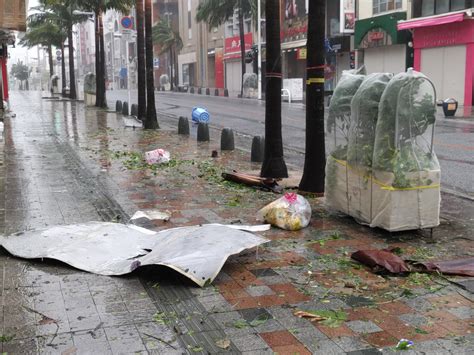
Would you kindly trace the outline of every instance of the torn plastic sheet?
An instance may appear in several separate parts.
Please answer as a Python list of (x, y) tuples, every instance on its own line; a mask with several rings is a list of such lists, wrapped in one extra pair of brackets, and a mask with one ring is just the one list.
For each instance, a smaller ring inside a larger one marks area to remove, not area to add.
[(267, 239), (248, 232), (236, 229), (239, 226), (211, 225), (195, 226), (175, 228), (156, 232), (132, 225), (102, 222), (90, 222), (83, 224), (56, 226), (40, 230), (33, 230), (0, 237), (0, 243), (7, 251), (16, 256), (29, 259), (47, 258), (59, 260), (81, 270), (102, 275), (123, 275), (131, 272), (141, 266), (150, 265), (161, 265), (169, 267), (182, 274), (201, 286), (213, 281), (230, 255), (237, 254), (246, 249), (252, 248), (267, 242)]
[(145, 218), (149, 220), (159, 220), (168, 221), (170, 218), (170, 213), (166, 212), (163, 212), (159, 210), (153, 209), (149, 210), (138, 211), (134, 213), (134, 214), (130, 219), (130, 220), (134, 220), (142, 218)]
[(143, 128), (143, 122), (134, 116), (130, 116), (132, 117), (123, 117), (123, 122), (125, 127), (142, 128)]
[(419, 266), (425, 270), (431, 272), (439, 272), (443, 274), (449, 275), (468, 276), (474, 277), (474, 257), (456, 260), (442, 261), (435, 261), (419, 262), (414, 265)]

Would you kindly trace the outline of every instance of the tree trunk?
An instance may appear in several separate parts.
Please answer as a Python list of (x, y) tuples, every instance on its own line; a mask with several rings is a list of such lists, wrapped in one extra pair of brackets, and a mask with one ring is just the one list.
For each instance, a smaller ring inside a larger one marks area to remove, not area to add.
[(173, 63), (174, 62), (173, 55), (173, 46), (170, 46), (169, 53), (169, 57), (170, 73), (170, 77), (171, 91), (175, 90), (174, 89), (174, 77), (173, 70), (174, 72)]
[(101, 70), (101, 65), (100, 60), (101, 62), (100, 49), (100, 40), (99, 21), (100, 11), (96, 11), (94, 19), (95, 33), (95, 63), (96, 85), (96, 102), (95, 106), (102, 107), (103, 97), (101, 91), (101, 85), (100, 81), (102, 77)]
[(98, 104), (96, 102), (96, 106), (100, 107), (105, 108), (107, 107), (106, 94), (106, 81), (107, 75), (105, 63), (105, 54), (104, 41), (103, 18), (103, 14), (104, 13), (100, 12), (99, 19), (99, 38), (100, 68), (101, 77), (100, 82), (100, 87), (101, 99)]
[(144, 125), (144, 129), (155, 129), (159, 128), (156, 113), (155, 101), (154, 82), (153, 50), (152, 31), (152, 11), (151, 0), (145, 0), (145, 39), (146, 61), (147, 106), (147, 110), (146, 119)]
[(146, 76), (145, 61), (144, 28), (144, 7), (143, 0), (136, 0), (136, 4), (137, 46), (137, 53), (138, 95), (138, 117), (140, 120), (144, 120), (146, 116), (147, 109), (146, 108)]
[(325, 0), (313, 0), (309, 4), (307, 46), (307, 56), (306, 109), (306, 136), (305, 161), (303, 175), (298, 189), (304, 191), (324, 194), (325, 166), (326, 162), (325, 155), (324, 107), (324, 78), (325, 56), (324, 42), (325, 32), (324, 21), (318, 21), (325, 16)]
[(280, 35), (280, 0), (265, 0), (266, 31), (266, 69), (265, 84), (267, 89), (266, 93), (265, 110), (265, 148), (264, 159), (261, 170), (261, 176), (269, 178), (283, 178), (288, 177), (287, 168), (283, 156), (283, 147), (281, 127), (281, 93), (282, 81), (281, 58)]
[(54, 75), (54, 68), (53, 59), (52, 46), (50, 43), (48, 46), (48, 62), (49, 66), (50, 78)]
[(67, 29), (68, 41), (69, 65), (70, 77), (70, 98), (74, 100), (77, 98), (76, 91), (75, 71), (74, 62), (74, 55), (73, 38), (72, 25)]
[(245, 52), (245, 42), (244, 25), (244, 21), (242, 4), (242, 0), (239, 0), (239, 10), (238, 14), (239, 20), (239, 31), (241, 50), (241, 69), (242, 73), (241, 80), (241, 97), (243, 97), (244, 73), (245, 74), (246, 73)]
[(62, 87), (62, 95), (63, 97), (66, 96), (66, 70), (65, 59), (64, 46), (64, 42), (62, 42), (61, 45), (61, 57), (62, 55), (61, 64), (61, 75), (62, 81), (61, 79)]

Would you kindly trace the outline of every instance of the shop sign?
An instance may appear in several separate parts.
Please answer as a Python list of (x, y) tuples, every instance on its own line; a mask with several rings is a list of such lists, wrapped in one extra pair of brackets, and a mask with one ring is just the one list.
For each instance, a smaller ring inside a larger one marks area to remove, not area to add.
[(340, 33), (354, 33), (355, 23), (355, 0), (340, 0)]
[(297, 51), (297, 59), (300, 60), (306, 60), (307, 58), (307, 48), (305, 47), (301, 48), (300, 47)]
[(384, 32), (380, 31), (376, 32), (370, 32), (368, 36), (369, 41), (373, 42), (374, 41), (382, 40), (384, 37)]
[[(233, 37), (225, 38), (224, 59), (232, 59), (241, 57), (241, 45), (240, 36), (235, 36)], [(245, 52), (251, 50), (252, 44), (252, 33), (247, 33), (244, 35), (245, 45)]]
[(384, 46), (392, 45), (392, 37), (386, 31), (381, 28), (375, 28), (366, 33), (361, 42), (358, 48), (370, 48)]

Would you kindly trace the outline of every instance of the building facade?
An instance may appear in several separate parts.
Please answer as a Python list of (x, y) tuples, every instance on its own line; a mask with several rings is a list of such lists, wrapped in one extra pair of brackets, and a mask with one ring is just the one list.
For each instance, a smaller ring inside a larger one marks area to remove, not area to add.
[(413, 67), (413, 53), (411, 33), (408, 31), (398, 31), (397, 25), (398, 21), (405, 20), (411, 17), (411, 1), (405, 0), (371, 0), (371, 1), (358, 1), (357, 20), (355, 24), (355, 46), (358, 50), (357, 57), (357, 63), (359, 66), (364, 64), (368, 73), (379, 72), (389, 72), (396, 73), (404, 71), (409, 67)]
[(412, 0), (412, 19), (398, 22), (398, 31), (409, 31), (413, 32), (414, 63), (414, 69), (425, 73), (434, 82), (438, 99), (455, 98), (462, 106), (471, 107), (473, 102), (474, 68), (474, 22), (472, 10), (474, 1), (468, 0)]

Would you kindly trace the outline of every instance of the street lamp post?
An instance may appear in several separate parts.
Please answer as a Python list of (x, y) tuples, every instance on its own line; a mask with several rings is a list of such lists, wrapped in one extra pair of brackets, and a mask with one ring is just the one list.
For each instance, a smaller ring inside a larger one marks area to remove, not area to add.
[(258, 54), (258, 99), (261, 100), (262, 98), (262, 73), (261, 68), (262, 64), (261, 47), (261, 0), (258, 0), (257, 19), (257, 34), (258, 40), (257, 38)]

